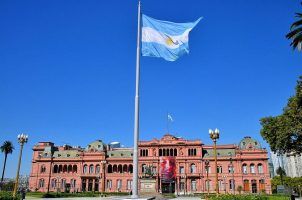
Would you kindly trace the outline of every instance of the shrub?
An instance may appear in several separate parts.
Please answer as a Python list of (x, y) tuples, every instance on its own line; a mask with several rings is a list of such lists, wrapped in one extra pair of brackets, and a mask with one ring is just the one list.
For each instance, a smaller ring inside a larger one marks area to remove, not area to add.
[(12, 192), (2, 191), (0, 191), (0, 199), (3, 200), (19, 200), (20, 199), (20, 195), (18, 193), (17, 196), (14, 198), (13, 199)]

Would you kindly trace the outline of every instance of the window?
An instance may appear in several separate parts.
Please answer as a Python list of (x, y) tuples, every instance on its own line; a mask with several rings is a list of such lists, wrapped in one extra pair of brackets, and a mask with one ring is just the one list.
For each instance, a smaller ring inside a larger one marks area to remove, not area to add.
[(217, 173), (222, 173), (222, 166), (217, 166)]
[(247, 166), (248, 165), (244, 164), (242, 166), (242, 172), (245, 174), (247, 174)]
[(71, 179), (70, 184), (71, 188), (75, 188), (76, 186), (76, 180), (75, 179)]
[(218, 184), (219, 190), (224, 190), (224, 181), (222, 180), (218, 180)]
[(92, 174), (94, 171), (94, 167), (95, 166), (91, 165), (89, 167), (89, 174)]
[(211, 174), (211, 167), (209, 166), (205, 166), (205, 172), (209, 174), (210, 172)]
[(259, 189), (261, 192), (265, 192), (265, 180), (264, 179), (260, 179), (259, 182)]
[(51, 188), (56, 188), (57, 186), (56, 187), (57, 183), (57, 180), (56, 179), (52, 179), (51, 182)]
[(196, 156), (197, 155), (197, 151), (194, 147), (194, 149), (188, 149), (188, 155), (191, 156)]
[(87, 172), (87, 165), (84, 165), (83, 169), (83, 173), (86, 174)]
[(132, 180), (127, 180), (127, 190), (132, 190)]
[(100, 165), (96, 165), (96, 173), (100, 173)]
[(252, 164), (250, 166), (250, 173), (253, 173), (254, 175), (255, 171), (255, 166), (256, 165)]
[(66, 186), (66, 179), (62, 179), (61, 184), (61, 189), (64, 190)]
[(263, 173), (263, 168), (262, 164), (258, 164), (258, 173)]
[(235, 188), (235, 182), (232, 178), (230, 181), (229, 179), (229, 186), (230, 190), (234, 190)]
[(184, 174), (185, 173), (184, 170), (184, 166), (180, 166), (179, 168), (179, 172), (180, 174)]
[(211, 190), (211, 180), (206, 180), (205, 182), (205, 186), (206, 190)]
[(119, 192), (122, 188), (122, 180), (118, 179), (117, 182), (117, 188)]
[(107, 180), (107, 189), (110, 189), (111, 191), (112, 185), (112, 180)]
[(233, 166), (229, 166), (228, 169), (229, 174), (230, 173), (234, 173), (234, 167)]
[(40, 179), (39, 182), (39, 188), (43, 188), (44, 186), (44, 181), (45, 183), (44, 179)]
[(159, 156), (162, 156), (162, 149), (159, 149)]
[(196, 186), (196, 180), (192, 179), (194, 180), (191, 180), (191, 191), (196, 191), (197, 187)]
[(41, 173), (45, 173), (46, 171), (46, 167), (43, 165), (42, 164), (40, 171)]
[(191, 174), (192, 173), (196, 173), (196, 165), (195, 164), (191, 164), (190, 169)]

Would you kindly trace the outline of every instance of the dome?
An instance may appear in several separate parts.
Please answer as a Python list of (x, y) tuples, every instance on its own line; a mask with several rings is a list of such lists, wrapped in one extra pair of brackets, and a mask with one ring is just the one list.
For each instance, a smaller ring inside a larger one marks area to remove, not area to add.
[(256, 140), (250, 137), (251, 136), (247, 136), (245, 137), (241, 140), (239, 144), (239, 148), (243, 150), (246, 149), (261, 149), (261, 147), (260, 143)]

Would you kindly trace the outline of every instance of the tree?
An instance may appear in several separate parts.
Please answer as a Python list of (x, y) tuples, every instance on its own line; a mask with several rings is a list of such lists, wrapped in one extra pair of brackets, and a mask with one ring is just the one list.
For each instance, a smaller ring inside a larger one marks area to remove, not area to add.
[(296, 154), (302, 153), (302, 76), (300, 76), (295, 89), (295, 95), (289, 98), (288, 102), (281, 115), (273, 117), (274, 116), (265, 117), (260, 120), (262, 127), (260, 132), (262, 136), (269, 144), (272, 151), (276, 152), (281, 154), (290, 152), (293, 153), (298, 153)]
[(14, 150), (14, 146), (13, 146), (12, 142), (8, 141), (5, 141), (0, 148), (1, 152), (4, 153), (5, 157), (4, 162), (3, 169), (2, 173), (1, 182), (3, 182), (5, 170), (6, 165), (7, 157), (8, 154), (12, 154), (13, 150)]
[(296, 18), (297, 16), (298, 20), (292, 24), (290, 28), (290, 32), (286, 35), (286, 38), (292, 40), (291, 44), (290, 44), (293, 48), (294, 49), (298, 49), (300, 52), (302, 49), (302, 13), (296, 13)]
[(276, 174), (280, 176), (281, 183), (283, 186), (283, 177), (287, 176), (286, 175), (286, 174), (285, 170), (281, 167), (278, 167), (276, 171)]

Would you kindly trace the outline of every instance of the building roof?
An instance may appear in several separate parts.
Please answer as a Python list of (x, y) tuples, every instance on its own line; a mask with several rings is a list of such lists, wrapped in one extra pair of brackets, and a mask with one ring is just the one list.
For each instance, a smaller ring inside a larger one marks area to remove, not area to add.
[(239, 148), (242, 150), (257, 149), (262, 149), (261, 145), (258, 141), (254, 139), (249, 136), (244, 137), (242, 140), (241, 140), (239, 144)]

